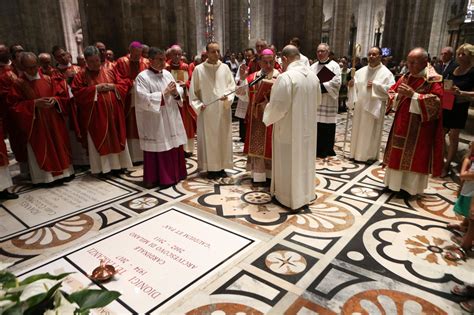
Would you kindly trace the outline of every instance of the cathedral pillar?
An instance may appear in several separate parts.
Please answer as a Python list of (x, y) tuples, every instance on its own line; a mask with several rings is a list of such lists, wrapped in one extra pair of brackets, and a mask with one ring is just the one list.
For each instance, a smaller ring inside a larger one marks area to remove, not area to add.
[(429, 46), (431, 30), (435, 5), (435, 1), (427, 0), (417, 0), (413, 1), (407, 0), (401, 0), (399, 1), (391, 1), (387, 2), (386, 11), (386, 15), (382, 45), (391, 48), (395, 60), (400, 60), (405, 59), (409, 51), (413, 48), (418, 47), (422, 47), (428, 50)]
[(333, 8), (332, 30), (332, 34), (330, 34), (330, 49), (338, 56), (351, 55), (351, 52), (349, 52), (349, 48), (351, 27), (352, 1), (350, 0), (336, 0), (333, 2), (334, 10)]
[[(315, 54), (315, 48), (321, 37), (323, 10), (323, 0), (294, 0), (290, 2), (282, 0), (275, 0), (273, 11), (273, 42), (279, 50), (288, 44), (292, 37), (299, 37), (301, 44), (301, 51), (303, 54), (314, 58)], [(298, 22), (298, 27), (294, 24)]]

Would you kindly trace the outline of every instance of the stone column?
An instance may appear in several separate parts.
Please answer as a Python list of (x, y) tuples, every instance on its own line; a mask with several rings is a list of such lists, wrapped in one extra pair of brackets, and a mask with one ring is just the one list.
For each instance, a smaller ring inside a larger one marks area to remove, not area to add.
[(350, 36), (351, 21), (352, 9), (352, 0), (336, 0), (333, 2), (334, 8), (334, 13), (332, 21), (332, 34), (330, 34), (330, 49), (338, 56), (348, 55)]
[(265, 39), (268, 43), (273, 43), (273, 35), (272, 31), (273, 27), (273, 5), (274, 7), (273, 1), (259, 0), (252, 0), (250, 3), (251, 25), (250, 28), (250, 40), (248, 44), (249, 47), (255, 47), (255, 42), (259, 39)]
[[(282, 0), (275, 0), (273, 14), (273, 43), (278, 49), (282, 49), (294, 37), (300, 38), (301, 44), (301, 52), (308, 56), (314, 56), (315, 52), (315, 46), (321, 40), (323, 0), (294, 0), (290, 2)], [(294, 24), (298, 22), (298, 27)]]
[(61, 13), (59, 1), (40, 0), (36, 1), (20, 0), (15, 1), (2, 1), (0, 13), (0, 40), (8, 44), (19, 43), (27, 50), (37, 53), (44, 52), (51, 52), (52, 45), (64, 45), (63, 27), (61, 21)]
[(205, 49), (206, 43), (206, 39), (205, 34), (206, 30), (205, 21), (205, 6), (203, 1), (198, 0), (194, 0), (193, 3), (195, 10), (190, 12), (195, 12), (195, 24), (196, 22), (195, 33), (196, 49), (195, 53), (199, 54)]
[(66, 48), (71, 54), (74, 61), (77, 59), (78, 54), (81, 54), (83, 50), (82, 47), (83, 38), (82, 33), (81, 19), (80, 17), (78, 1), (76, 0), (62, 0), (64, 1), (59, 1), (61, 13), (62, 26), (63, 26)]
[(357, 15), (357, 32), (356, 43), (361, 44), (361, 56), (366, 56), (369, 48), (375, 45), (375, 35), (377, 31), (383, 32), (383, 28), (385, 17), (385, 0), (360, 0)]
[(382, 43), (383, 47), (390, 47), (395, 60), (405, 59), (407, 54), (412, 48), (421, 47), (428, 49), (430, 38), (427, 34), (431, 34), (435, 2), (430, 0), (401, 0), (399, 1), (391, 1), (387, 2), (387, 7), (383, 39)]
[(434, 0), (435, 4), (433, 19), (431, 29), (431, 34), (430, 38), (428, 51), (431, 56), (435, 56), (439, 57), (441, 49), (447, 45), (448, 29), (447, 22), (449, 18), (449, 2), (445, 0)]

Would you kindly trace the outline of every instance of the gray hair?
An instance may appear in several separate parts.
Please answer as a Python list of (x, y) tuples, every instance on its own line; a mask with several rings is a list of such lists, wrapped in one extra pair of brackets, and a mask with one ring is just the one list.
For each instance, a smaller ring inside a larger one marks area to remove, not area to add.
[(155, 58), (157, 54), (158, 55), (164, 55), (165, 53), (165, 51), (159, 48), (155, 47), (150, 47), (149, 52), (149, 58), (150, 60)]
[(420, 55), (424, 60), (428, 60), (429, 56), (428, 52), (423, 48), (421, 47), (417, 47), (413, 49), (409, 52), (409, 54), (414, 53), (420, 54)]
[(288, 45), (284, 47), (282, 51), (282, 56), (292, 59), (300, 59), (300, 53), (297, 47), (293, 45)]
[(87, 46), (84, 50), (83, 55), (84, 53), (84, 58), (87, 58), (93, 56), (100, 56), (100, 53), (97, 47), (90, 45), (92, 46)]
[(40, 53), (38, 56), (38, 60), (39, 58), (40, 60), (44, 58), (48, 58), (51, 59), (51, 55), (48, 53), (42, 52), (44, 53)]
[(38, 59), (36, 55), (32, 52), (21, 52), (19, 58), (21, 64), (23, 65), (24, 61), (24, 60), (29, 59), (35, 59), (37, 63), (38, 61)]
[(442, 49), (446, 49), (449, 53), (454, 54), (454, 48), (450, 46), (446, 46), (448, 47), (445, 47)]
[(330, 51), (330, 46), (326, 43), (319, 43), (317, 47), (322, 46), (326, 46), (324, 47), (328, 50), (326, 51)]

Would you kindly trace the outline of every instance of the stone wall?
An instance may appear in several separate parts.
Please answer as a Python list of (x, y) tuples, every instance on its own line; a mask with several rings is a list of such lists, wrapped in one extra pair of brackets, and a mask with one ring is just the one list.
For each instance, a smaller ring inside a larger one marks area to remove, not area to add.
[(43, 52), (50, 52), (53, 45), (64, 45), (64, 39), (60, 7), (58, 1), (42, 0), (30, 1), (32, 0), (18, 0), (14, 1), (8, 0), (0, 0), (0, 41), (10, 45), (14, 43), (20, 43), (26, 50), (30, 50), (36, 53)]
[(306, 55), (314, 58), (315, 54), (315, 49), (321, 38), (323, 10), (322, 11), (323, 0), (295, 0), (291, 1), (279, 0), (274, 0), (273, 11), (272, 43), (276, 45), (277, 48), (281, 49), (294, 37), (299, 37), (301, 41), (301, 52)]
[(134, 40), (141, 41), (149, 45), (164, 48), (177, 43), (183, 46), (186, 51), (196, 51), (196, 41), (197, 31), (195, 13), (195, 2), (183, 0), (176, 0), (172, 2), (165, 0), (118, 0), (112, 7), (109, 2), (89, 0), (79, 0), (82, 21), (86, 21), (87, 28), (85, 32), (85, 44), (91, 44), (97, 41), (103, 41), (109, 49), (113, 49), (117, 57), (126, 53), (129, 43)]

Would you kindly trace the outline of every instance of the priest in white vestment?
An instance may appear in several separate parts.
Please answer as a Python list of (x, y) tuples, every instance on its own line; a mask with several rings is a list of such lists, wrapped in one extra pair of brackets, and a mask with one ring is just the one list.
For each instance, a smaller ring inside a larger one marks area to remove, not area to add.
[(314, 63), (311, 67), (313, 71), (319, 78), (322, 97), (318, 107), (317, 124), (318, 133), (317, 144), (317, 156), (321, 158), (325, 158), (336, 155), (334, 148), (336, 129), (336, 122), (338, 110), (338, 104), (339, 92), (341, 84), (341, 69), (337, 62), (334, 61), (329, 58), (330, 47), (326, 44), (322, 43), (317, 46), (317, 54), (318, 62)]
[(354, 110), (352, 125), (350, 157), (351, 158), (361, 162), (366, 162), (370, 160), (378, 160), (380, 150), (384, 118), (388, 96), (388, 89), (395, 83), (393, 73), (380, 62), (382, 57), (380, 48), (376, 47), (372, 47), (368, 52), (368, 59), (370, 64), (356, 71), (354, 79), (349, 82), (348, 104), (349, 108)]
[(204, 62), (195, 67), (192, 76), (189, 93), (189, 97), (193, 108), (198, 116), (197, 121), (197, 141), (198, 147), (197, 152), (198, 164), (198, 168), (203, 171), (207, 171), (208, 178), (213, 179), (227, 176), (224, 169), (233, 169), (233, 164), (231, 110), (231, 105), (234, 98), (234, 94), (225, 95), (235, 90), (236, 85), (231, 71), (227, 65), (222, 63), (219, 59), (219, 44), (212, 42), (207, 44), (206, 48), (208, 55), (208, 59)]
[(315, 73), (301, 61), (298, 49), (292, 45), (287, 45), (282, 52), (283, 68), (285, 72), (279, 75), (272, 88), (270, 102), (265, 108), (263, 122), (268, 126), (273, 124), (272, 148), (272, 170), (271, 193), (281, 204), (294, 210), (302, 207), (315, 200), (315, 168), (317, 128), (315, 123), (317, 116), (317, 108), (321, 101), (321, 91), (319, 81)]
[(164, 69), (166, 64), (166, 59), (164, 51), (152, 46), (149, 51), (149, 58), (151, 63), (149, 69), (142, 71), (135, 79), (134, 87), (135, 107), (140, 146), (144, 153), (144, 182), (147, 187), (152, 187), (158, 185), (162, 188), (173, 185), (186, 178), (187, 174), (183, 145), (187, 144), (187, 136), (178, 106), (183, 106), (181, 97), (183, 90), (175, 81), (171, 73)]

